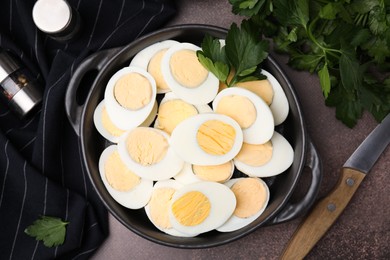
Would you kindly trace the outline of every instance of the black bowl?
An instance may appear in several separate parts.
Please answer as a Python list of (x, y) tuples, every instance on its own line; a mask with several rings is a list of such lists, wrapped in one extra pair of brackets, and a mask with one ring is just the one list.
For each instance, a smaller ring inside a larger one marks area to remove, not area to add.
[[(263, 64), (263, 68), (273, 74), (280, 83), (289, 101), (290, 111), (286, 121), (276, 129), (289, 141), (295, 152), (293, 164), (287, 171), (274, 177), (264, 179), (270, 188), (270, 199), (267, 207), (263, 214), (250, 224), (236, 231), (225, 233), (213, 231), (191, 238), (174, 237), (163, 233), (154, 227), (145, 214), (144, 209), (134, 210), (127, 209), (119, 204), (111, 197), (100, 178), (98, 167), (98, 161), (101, 153), (108, 144), (99, 134), (94, 127), (93, 118), (94, 109), (103, 98), (105, 87), (110, 77), (118, 70), (128, 65), (133, 56), (144, 48), (156, 42), (168, 39), (173, 39), (183, 42), (190, 42), (199, 46), (203, 38), (206, 34), (219, 38), (225, 38), (227, 31), (221, 28), (207, 25), (179, 25), (160, 30), (138, 39), (124, 47), (102, 51), (89, 57), (79, 66), (69, 84), (66, 96), (66, 108), (69, 119), (80, 139), (85, 167), (94, 186), (102, 201), (110, 212), (125, 226), (135, 233), (149, 240), (163, 245), (182, 248), (202, 248), (220, 245), (233, 241), (250, 233), (262, 226), (284, 222), (296, 218), (306, 211), (313, 203), (318, 192), (321, 176), (321, 170), (319, 158), (314, 147), (308, 138), (300, 106), (292, 85), (273, 58), (269, 57)], [(305, 166), (311, 168), (312, 177), (310, 186), (306, 194), (299, 202), (292, 204), (289, 200), (296, 186)], [(86, 77), (92, 74), (94, 79), (84, 104), (78, 105), (78, 98), (80, 85), (84, 85)]]

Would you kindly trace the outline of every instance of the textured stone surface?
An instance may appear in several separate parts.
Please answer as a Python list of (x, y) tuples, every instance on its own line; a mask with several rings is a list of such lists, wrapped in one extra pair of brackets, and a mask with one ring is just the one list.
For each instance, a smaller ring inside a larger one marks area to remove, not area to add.
[[(390, 259), (390, 180), (390, 150), (388, 147), (375, 166), (365, 179), (342, 215), (308, 255), (307, 259)], [(177, 249), (158, 245), (141, 238), (125, 228), (114, 217), (110, 216), (110, 236), (96, 254), (93, 259), (173, 259), (235, 259), (239, 258), (252, 259), (277, 259), (302, 218), (286, 223), (270, 227), (261, 228), (249, 235), (235, 242), (214, 248), (191, 250)], [(299, 97), (309, 133), (321, 156), (323, 164), (323, 180), (320, 191), (319, 198), (328, 193), (337, 181), (340, 168), (350, 155), (377, 124), (371, 116), (366, 113), (355, 128), (349, 129), (336, 119), (334, 109), (325, 106), (317, 77), (301, 72), (294, 71), (286, 65), (286, 57), (274, 55), (292, 82)], [(228, 0), (200, 0), (196, 1), (186, 0), (177, 0), (178, 14), (171, 24), (181, 24), (196, 23), (211, 24), (223, 27), (229, 27), (232, 22), (239, 22), (241, 18), (232, 14)]]

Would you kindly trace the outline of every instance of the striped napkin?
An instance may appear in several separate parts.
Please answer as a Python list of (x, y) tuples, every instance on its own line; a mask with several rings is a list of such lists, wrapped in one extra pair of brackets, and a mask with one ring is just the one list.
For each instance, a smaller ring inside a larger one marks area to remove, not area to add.
[[(8, 108), (5, 102), (0, 102), (0, 259), (88, 259), (104, 240), (108, 233), (107, 212), (94, 190), (82, 165), (81, 152), (76, 135), (67, 120), (64, 107), (64, 98), (68, 82), (80, 62), (90, 54), (104, 49), (126, 45), (139, 36), (162, 27), (176, 12), (173, 1), (167, 0), (68, 0), (69, 4), (78, 10), (83, 21), (83, 31), (79, 38), (67, 43), (61, 43), (52, 39), (37, 29), (32, 20), (32, 10), (35, 0), (9, 0), (0, 2), (0, 47), (9, 50), (21, 59), (41, 83), (44, 93), (43, 100), (38, 112), (24, 120), (18, 119)], [(47, 249), (42, 243), (25, 234), (24, 230), (41, 216), (54, 216), (68, 222), (65, 244)]]

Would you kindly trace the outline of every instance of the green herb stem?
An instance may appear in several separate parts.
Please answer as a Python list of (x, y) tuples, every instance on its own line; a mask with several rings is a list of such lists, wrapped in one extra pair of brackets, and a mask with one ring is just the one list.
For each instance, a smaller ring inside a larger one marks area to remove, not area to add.
[(336, 49), (328, 48), (319, 43), (314, 35), (313, 36), (312, 30), (319, 18), (318, 15), (309, 25), (306, 30), (306, 32), (310, 40), (322, 50), (325, 57), (328, 54), (333, 56), (336, 58), (340, 58), (335, 54), (333, 52), (341, 54), (343, 53), (340, 50)]

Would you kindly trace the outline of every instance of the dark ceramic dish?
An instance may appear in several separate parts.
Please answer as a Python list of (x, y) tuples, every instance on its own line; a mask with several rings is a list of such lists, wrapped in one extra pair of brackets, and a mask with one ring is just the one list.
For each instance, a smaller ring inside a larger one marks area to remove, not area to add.
[[(284, 135), (293, 147), (295, 152), (293, 164), (286, 172), (275, 177), (265, 179), (270, 189), (270, 199), (269, 204), (264, 213), (252, 223), (241, 229), (233, 232), (223, 233), (212, 231), (193, 238), (180, 238), (165, 234), (155, 228), (148, 219), (143, 209), (131, 210), (120, 205), (111, 197), (105, 188), (98, 171), (98, 162), (100, 154), (108, 144), (99, 134), (94, 126), (93, 119), (94, 109), (103, 98), (105, 87), (110, 77), (118, 70), (128, 65), (133, 56), (144, 48), (156, 42), (168, 39), (173, 39), (184, 42), (191, 42), (199, 46), (205, 34), (224, 39), (227, 30), (221, 28), (204, 25), (181, 25), (163, 29), (145, 36), (122, 48), (110, 49), (93, 54), (80, 65), (71, 80), (68, 87), (65, 104), (69, 120), (78, 135), (83, 155), (84, 165), (94, 186), (102, 201), (110, 212), (114, 216), (125, 226), (137, 234), (149, 240), (163, 245), (182, 248), (202, 248), (220, 245), (233, 241), (242, 237), (262, 226), (275, 224), (291, 220), (303, 214), (313, 203), (317, 195), (322, 177), (320, 159), (313, 145), (308, 138), (298, 99), (291, 84), (272, 57), (268, 58), (263, 67), (277, 78), (284, 90), (289, 101), (290, 109), (289, 115), (285, 122), (275, 129)], [(289, 201), (306, 166), (311, 169), (311, 182), (306, 193), (299, 202), (293, 203)], [(80, 86), (86, 86), (89, 78), (89, 88), (87, 97), (82, 102)], [(236, 176), (242, 174), (237, 171)]]

